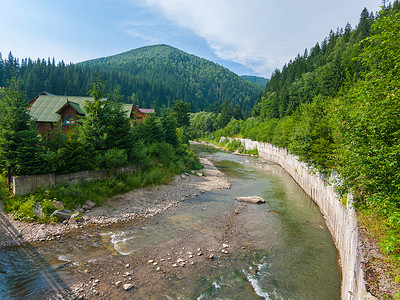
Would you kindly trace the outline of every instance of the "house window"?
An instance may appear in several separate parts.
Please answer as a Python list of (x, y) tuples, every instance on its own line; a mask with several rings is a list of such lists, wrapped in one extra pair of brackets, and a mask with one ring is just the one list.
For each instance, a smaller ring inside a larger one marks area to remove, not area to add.
[(64, 125), (69, 126), (76, 125), (76, 117), (75, 119), (72, 115), (68, 115), (64, 120)]

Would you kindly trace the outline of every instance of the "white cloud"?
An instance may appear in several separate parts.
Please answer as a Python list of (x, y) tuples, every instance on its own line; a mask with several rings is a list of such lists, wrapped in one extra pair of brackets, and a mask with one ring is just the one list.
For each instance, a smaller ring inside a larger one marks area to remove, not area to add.
[[(280, 67), (305, 49), (313, 46), (327, 36), (330, 30), (345, 26), (347, 22), (351, 22), (353, 26), (357, 23), (359, 15), (364, 5), (373, 4), (374, 0), (363, 1), (359, 0), (349, 2), (345, 0), (332, 1), (322, 0), (297, 1), (293, 0), (280, 1), (274, 0), (204, 0), (192, 1), (188, 0), (142, 0), (147, 6), (158, 10), (160, 14), (178, 26), (190, 29), (197, 35), (205, 39), (210, 47), (218, 57), (245, 65), (260, 74), (269, 76), (274, 69)], [(373, 5), (369, 9), (378, 10)]]

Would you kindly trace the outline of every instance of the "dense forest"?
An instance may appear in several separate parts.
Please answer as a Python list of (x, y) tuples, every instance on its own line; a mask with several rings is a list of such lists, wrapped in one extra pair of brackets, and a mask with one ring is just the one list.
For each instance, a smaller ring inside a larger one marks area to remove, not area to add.
[(238, 120), (233, 117), (226, 127), (210, 134), (212, 130), (218, 129), (209, 112), (203, 112), (192, 115), (191, 131), (194, 136), (200, 136), (208, 134), (209, 138), (218, 141), (221, 136), (238, 136), (271, 143), (285, 148), (323, 173), (329, 173), (333, 171), (341, 177), (338, 192), (343, 196), (342, 201), (346, 201), (347, 192), (351, 192), (355, 198), (355, 206), (369, 222), (369, 228), (376, 227), (382, 249), (397, 261), (397, 273), (400, 269), (398, 262), (400, 255), (400, 126), (399, 118), (400, 108), (400, 51), (400, 5), (398, 0), (391, 5), (386, 6), (376, 15), (363, 10), (358, 25), (353, 29), (349, 23), (343, 28), (330, 32), (327, 38), (286, 64), (282, 69), (274, 72), (264, 92), (258, 99), (252, 111), (252, 117), (245, 120)]
[(20, 60), (9, 53), (8, 57), (3, 59), (0, 52), (0, 87), (4, 87), (13, 74), (18, 75), (22, 83), (22, 88), (27, 94), (29, 100), (43, 91), (58, 95), (87, 96), (87, 92), (98, 76), (103, 80), (105, 93), (110, 95), (118, 85), (122, 97), (122, 101), (137, 104), (141, 107), (155, 108), (159, 112), (165, 108), (172, 107), (173, 101), (180, 100), (190, 103), (192, 112), (207, 109), (226, 100), (234, 106), (239, 105), (244, 115), (249, 116), (252, 108), (261, 89), (259, 85), (243, 79), (225, 68), (206, 60), (165, 45), (158, 45), (141, 48), (117, 55), (78, 64), (67, 65), (62, 61), (58, 63), (53, 60), (39, 59), (35, 61), (29, 58)]
[(268, 78), (261, 77), (257, 76), (243, 75), (239, 77), (242, 77), (244, 79), (262, 86), (263, 88), (268, 84), (269, 80)]
[(238, 103), (245, 113), (249, 113), (254, 104), (260, 89), (257, 85), (246, 81), (227, 69), (219, 65), (191, 54), (182, 51), (167, 45), (155, 45), (140, 48), (116, 55), (87, 61), (80, 64), (81, 65), (108, 71), (117, 71), (135, 76), (139, 76), (151, 81), (155, 81), (169, 88), (171, 93), (161, 103), (167, 103), (176, 99), (180, 99), (190, 103), (193, 111), (197, 111), (207, 108), (215, 103), (220, 103), (227, 99), (234, 106)]

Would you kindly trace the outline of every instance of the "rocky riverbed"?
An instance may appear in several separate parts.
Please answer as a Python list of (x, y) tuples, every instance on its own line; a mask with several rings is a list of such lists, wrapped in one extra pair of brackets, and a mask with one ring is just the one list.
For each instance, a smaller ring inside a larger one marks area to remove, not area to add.
[(169, 184), (140, 189), (110, 198), (107, 202), (100, 207), (95, 207), (83, 213), (81, 218), (76, 222), (69, 220), (59, 224), (50, 224), (28, 223), (13, 220), (12, 215), (4, 213), (0, 202), (0, 247), (15, 245), (27, 242), (60, 239), (69, 232), (79, 230), (85, 227), (96, 225), (105, 226), (115, 223), (136, 219), (140, 219), (152, 217), (168, 209), (177, 205), (182, 201), (199, 195), (202, 193), (216, 189), (229, 188), (230, 184), (224, 175), (206, 158), (200, 158), (200, 162), (204, 165), (204, 169), (188, 174), (179, 175)]
[[(186, 234), (178, 236), (149, 250), (133, 255), (115, 257), (112, 262), (99, 260), (76, 267), (71, 261), (61, 265), (56, 269), (78, 268), (74, 276), (62, 279), (62, 286), (51, 288), (40, 296), (40, 299), (129, 299), (134, 295), (135, 299), (147, 299), (149, 294), (155, 294), (166, 287), (171, 280), (188, 277), (193, 271), (211, 272), (215, 269), (224, 268), (224, 264), (230, 264), (233, 257), (242, 259), (243, 255), (253, 255), (256, 247), (248, 242), (247, 236), (232, 238), (233, 229), (236, 225), (235, 219), (246, 209), (247, 204), (237, 203), (228, 211), (214, 220), (215, 227), (212, 232), (205, 234), (201, 231), (194, 230)], [(182, 201), (216, 189), (226, 189), (231, 187), (229, 180), (207, 158), (199, 158), (205, 168), (192, 174), (180, 174), (169, 184), (140, 189), (109, 199), (103, 206), (90, 209), (75, 223), (68, 220), (60, 224), (48, 224), (26, 223), (14, 220), (11, 215), (0, 212), (0, 247), (14, 246), (28, 242), (35, 244), (58, 240), (62, 248), (64, 238), (73, 236), (77, 238), (97, 234), (102, 228), (128, 222), (133, 226), (141, 226), (147, 222), (156, 222), (156, 216), (168, 209), (176, 207)]]
[[(182, 282), (196, 274), (214, 274), (231, 264), (249, 257), (256, 255), (259, 245), (249, 242), (248, 236), (241, 236), (238, 232), (242, 222), (247, 218), (246, 214), (247, 204), (237, 203), (230, 210), (214, 219), (212, 223), (213, 230), (207, 234), (198, 230), (192, 230), (187, 232), (147, 250), (130, 255), (113, 257), (109, 260), (100, 259), (78, 267), (78, 271), (71, 281), (67, 280), (68, 289), (61, 290), (56, 293), (52, 292), (43, 296), (45, 298), (66, 299), (168, 299), (164, 293), (172, 282)], [(257, 275), (258, 267), (254, 266), (252, 272)]]

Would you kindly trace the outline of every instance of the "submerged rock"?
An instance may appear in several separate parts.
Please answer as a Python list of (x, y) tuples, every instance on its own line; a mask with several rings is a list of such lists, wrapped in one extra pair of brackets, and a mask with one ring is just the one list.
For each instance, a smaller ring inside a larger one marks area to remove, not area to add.
[(265, 201), (262, 197), (256, 196), (249, 196), (245, 197), (235, 197), (236, 200), (240, 202), (243, 202), (255, 204), (265, 203)]

